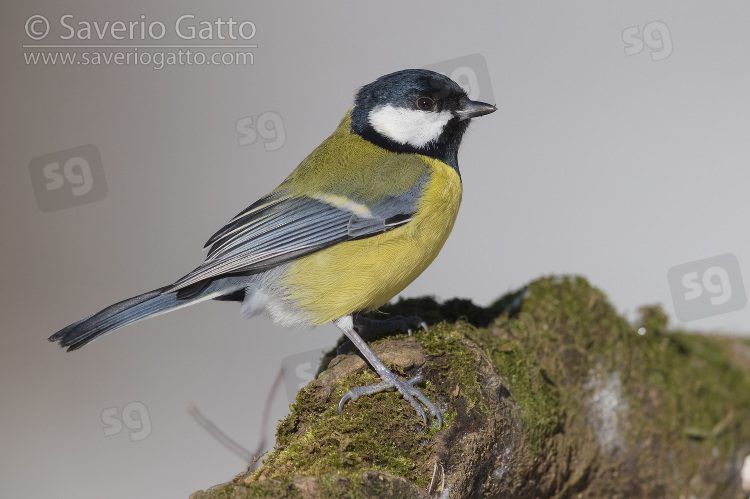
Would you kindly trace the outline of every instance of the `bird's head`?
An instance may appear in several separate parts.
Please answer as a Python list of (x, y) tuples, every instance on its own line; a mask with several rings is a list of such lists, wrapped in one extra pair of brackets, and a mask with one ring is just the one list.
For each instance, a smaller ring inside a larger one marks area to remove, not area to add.
[(464, 90), (450, 78), (430, 70), (410, 69), (385, 75), (364, 86), (357, 92), (352, 113), (352, 132), (390, 151), (423, 154), (443, 161), (457, 169), (457, 153), (462, 138), (471, 118), (491, 113), (497, 109), (494, 105), (470, 100)]

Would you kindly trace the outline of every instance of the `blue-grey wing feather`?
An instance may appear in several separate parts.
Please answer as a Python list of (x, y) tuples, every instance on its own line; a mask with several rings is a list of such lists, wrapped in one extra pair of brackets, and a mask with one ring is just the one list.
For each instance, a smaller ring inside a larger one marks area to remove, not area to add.
[(285, 197), (281, 190), (263, 198), (239, 214), (209, 239), (205, 246), (211, 246), (205, 261), (196, 269), (176, 282), (168, 291), (174, 291), (208, 279), (226, 274), (255, 272), (282, 264), (341, 242), (375, 235), (407, 223), (416, 211), (421, 192), (429, 177), (427, 173), (410, 190), (400, 195), (386, 198), (371, 206), (364, 203), (369, 209), (366, 214), (354, 214), (344, 205), (338, 206), (310, 197)]
[(364, 237), (388, 230), (408, 222), (416, 211), (417, 205), (424, 186), (429, 178), (427, 173), (408, 191), (398, 196), (390, 197), (379, 203), (370, 210), (372, 217), (352, 216), (349, 222), (348, 234), (355, 238)]

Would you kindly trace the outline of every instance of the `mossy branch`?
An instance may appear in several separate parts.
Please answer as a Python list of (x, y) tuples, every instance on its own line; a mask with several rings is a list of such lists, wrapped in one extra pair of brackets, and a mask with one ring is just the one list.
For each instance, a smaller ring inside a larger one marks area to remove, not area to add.
[(425, 394), (440, 406), (445, 418), (444, 429), (426, 428), (407, 403), (394, 392), (365, 397), (347, 405), (342, 418), (336, 412), (337, 401), (350, 387), (375, 382), (374, 374), (357, 355), (343, 355), (325, 360), (326, 369), (298, 394), (290, 414), (278, 425), (276, 446), (258, 471), (239, 474), (233, 481), (193, 495), (194, 499), (226, 497), (672, 497), (744, 497), (739, 471), (750, 450), (750, 340), (690, 334), (669, 329), (665, 313), (657, 306), (643, 307), (639, 324), (631, 324), (618, 315), (602, 293), (580, 277), (544, 277), (484, 308), (458, 298), (441, 304), (431, 298), (403, 300), (382, 309), (391, 314), (420, 315), (431, 324), (429, 331), (383, 339), (371, 343), (378, 356), (399, 375), (410, 378), (424, 365)]

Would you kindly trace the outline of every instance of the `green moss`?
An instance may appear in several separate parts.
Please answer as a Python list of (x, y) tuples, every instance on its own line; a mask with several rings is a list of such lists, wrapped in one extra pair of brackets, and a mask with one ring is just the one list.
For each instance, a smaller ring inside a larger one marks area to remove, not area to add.
[(230, 483), (222, 487), (206, 492), (201, 492), (191, 495), (190, 499), (224, 499), (253, 498), (286, 499), (297, 498), (301, 498), (302, 494), (295, 488), (292, 480), (287, 480), (280, 483), (276, 482), (262, 482), (240, 485), (236, 483)]
[(317, 483), (320, 493), (320, 497), (324, 497), (348, 499), (356, 499), (362, 496), (356, 490), (359, 484), (355, 481), (355, 487), (352, 486), (352, 482), (346, 479), (342, 480), (340, 476), (325, 475), (317, 477)]
[(655, 305), (645, 305), (639, 308), (640, 316), (640, 324), (644, 329), (638, 334), (643, 334), (660, 335), (668, 332), (668, 317), (659, 304)]
[[(658, 306), (642, 307), (639, 323), (633, 325), (617, 314), (604, 295), (581, 277), (549, 277), (531, 283), (516, 318), (502, 315), (488, 330), (480, 330), (473, 336), (490, 354), (497, 368), (509, 381), (513, 398), (518, 404), (536, 455), (547, 450), (562, 453), (567, 449), (580, 449), (580, 437), (589, 432), (584, 394), (587, 382), (598, 373), (616, 373), (622, 381), (623, 404), (631, 410), (624, 414), (618, 430), (626, 448), (638, 454), (637, 465), (644, 475), (660, 480), (681, 470), (669, 490), (679, 491), (680, 480), (689, 481), (693, 474), (717, 460), (717, 451), (724, 462), (730, 462), (739, 445), (750, 445), (750, 391), (750, 377), (731, 360), (729, 340), (717, 337), (669, 331), (666, 313)], [(671, 460), (663, 462), (665, 449), (669, 449)], [(655, 453), (643, 449), (647, 441)]]
[(472, 338), (485, 348), (499, 372), (505, 377), (510, 386), (513, 399), (519, 406), (522, 418), (531, 439), (534, 451), (539, 452), (545, 440), (561, 429), (561, 420), (564, 415), (559, 404), (560, 394), (556, 383), (544, 367), (540, 365), (539, 359), (529, 344), (538, 342), (534, 326), (530, 326), (521, 320), (510, 318), (506, 315), (497, 320), (493, 328), (493, 334), (483, 331), (476, 331)]
[[(470, 402), (468, 410), (487, 411), (478, 392), (473, 359), (460, 344), (464, 334), (485, 348), (499, 372), (509, 381), (513, 401), (517, 402), (533, 456), (580, 448), (582, 440), (591, 435), (584, 397), (592, 377), (615, 373), (622, 384), (623, 406), (631, 408), (620, 430), (624, 446), (636, 450), (645, 441), (653, 441), (663, 448), (671, 448), (685, 469), (694, 470), (717, 449), (726, 457), (736, 450), (736, 438), (750, 443), (750, 427), (740, 425), (750, 414), (750, 380), (730, 360), (719, 338), (669, 331), (666, 313), (657, 305), (643, 306), (638, 324), (629, 324), (611, 305), (604, 294), (581, 277), (544, 277), (482, 309), (464, 300), (454, 300), (441, 304), (431, 297), (403, 300), (383, 308), (390, 314), (427, 316), (433, 322), (446, 318), (471, 318), (475, 325), (460, 321), (454, 326), (442, 322), (415, 336), (426, 350), (437, 373), (426, 393), (433, 400), (450, 393), (455, 386), (461, 386)], [(428, 479), (411, 471), (424, 454), (400, 451), (416, 444), (415, 433), (403, 431), (407, 421), (401, 419), (393, 430), (393, 440), (375, 442), (376, 435), (366, 432), (362, 442), (355, 440), (353, 449), (383, 456), (379, 459), (343, 459), (331, 452), (326, 471), (342, 464), (356, 474), (368, 466), (405, 477), (421, 485)], [(334, 431), (355, 433), (360, 425), (378, 427), (401, 414), (397, 408), (403, 401), (388, 394), (360, 400), (356, 414), (348, 413), (351, 423), (336, 422), (309, 441), (318, 441)], [(346, 380), (335, 394), (337, 398), (352, 386), (376, 381), (372, 373), (368, 371)], [(665, 466), (648, 461), (657, 457), (644, 452), (638, 466), (666, 472)], [(484, 327), (488, 313), (505, 312)], [(444, 414), (448, 425), (456, 416), (455, 411)], [(376, 412), (376, 407), (389, 407), (392, 412)], [(406, 445), (395, 447), (388, 444), (396, 439)], [(705, 447), (704, 452), (695, 452), (696, 448)], [(295, 456), (303, 449), (294, 447)], [(303, 468), (307, 472), (318, 468)]]
[[(346, 405), (340, 418), (337, 411), (338, 401), (350, 388), (377, 383), (378, 377), (368, 368), (345, 378), (337, 384), (328, 400), (322, 401), (313, 384), (303, 387), (298, 394), (289, 414), (278, 426), (276, 446), (264, 462), (264, 466), (254, 474), (257, 479), (288, 480), (295, 476), (323, 476), (333, 474), (343, 475), (355, 484), (364, 471), (375, 470), (406, 478), (410, 482), (424, 488), (429, 484), (432, 472), (428, 458), (432, 450), (430, 439), (438, 430), (435, 425), (425, 428), (416, 417), (413, 408), (397, 393), (389, 392), (363, 397)], [(476, 356), (462, 343), (464, 336), (453, 326), (442, 323), (415, 334), (416, 339), (422, 344), (428, 357), (428, 364), (425, 373), (428, 380), (422, 391), (426, 396), (443, 408), (444, 428), (450, 427), (457, 415), (457, 410), (445, 410), (447, 405), (443, 402), (453, 396), (457, 387), (469, 403), (460, 409), (464, 416), (469, 413), (481, 415), (487, 408), (481, 402), (481, 395), (478, 390)], [(401, 372), (393, 366), (388, 365), (398, 376), (409, 377), (415, 374)], [(459, 329), (473, 329), (469, 324), (458, 324)]]
[[(633, 325), (617, 313), (605, 295), (581, 277), (544, 277), (484, 308), (458, 298), (441, 304), (431, 297), (403, 300), (382, 309), (393, 315), (419, 315), (433, 325), (427, 330), (414, 333), (427, 355), (425, 394), (443, 410), (444, 429), (470, 418), (482, 419), (489, 411), (479, 390), (476, 357), (464, 338), (472, 339), (487, 352), (499, 373), (507, 379), (512, 401), (516, 402), (532, 464), (542, 459), (556, 464), (546, 467), (526, 463), (528, 469), (555, 475), (527, 477), (531, 482), (555, 484), (551, 489), (529, 489), (531, 495), (571, 495), (597, 478), (602, 482), (592, 496), (635, 495), (680, 496), (689, 482), (691, 495), (720, 497), (727, 494), (729, 485), (712, 478), (707, 470), (723, 473), (716, 463), (730, 463), (739, 451), (750, 446), (750, 355), (736, 349), (750, 347), (750, 341), (700, 335), (671, 330), (665, 312), (657, 305), (642, 306), (640, 319)], [(395, 392), (368, 396), (347, 404), (341, 418), (337, 413), (337, 402), (349, 388), (378, 382), (369, 367), (343, 379), (326, 398), (313, 383), (300, 391), (289, 415), (278, 425), (276, 447), (246, 489), (250, 496), (267, 496), (272, 482), (277, 490), (292, 490), (294, 476), (315, 476), (323, 497), (362, 497), (364, 489), (382, 485), (385, 497), (402, 485), (393, 481), (367, 481), (362, 474), (372, 469), (404, 478), (425, 489), (431, 478), (430, 458), (435, 427), (424, 428), (409, 404)], [(618, 381), (607, 395), (615, 399), (615, 445), (617, 450), (605, 465), (573, 470), (577, 459), (600, 462), (603, 454), (591, 413), (593, 393), (609, 380)], [(575, 489), (556, 489), (568, 481), (581, 480)], [(629, 478), (611, 472), (623, 463)], [(416, 371), (403, 372), (389, 365), (400, 377), (412, 377)], [(225, 487), (228, 498), (242, 480)], [(695, 478), (708, 472), (703, 482)]]
[[(476, 410), (480, 414), (486, 414), (488, 409), (484, 404), (478, 385), (476, 363), (476, 359), (462, 342), (466, 334), (470, 334), (476, 330), (471, 324), (462, 322), (452, 325), (443, 322), (430, 328), (428, 332), (420, 331), (416, 333), (416, 337), (427, 353), (432, 358), (441, 378), (441, 385), (448, 389), (459, 387), (464, 390), (463, 394), (470, 402), (465, 412)], [(448, 424), (455, 416), (455, 411), (442, 415)]]

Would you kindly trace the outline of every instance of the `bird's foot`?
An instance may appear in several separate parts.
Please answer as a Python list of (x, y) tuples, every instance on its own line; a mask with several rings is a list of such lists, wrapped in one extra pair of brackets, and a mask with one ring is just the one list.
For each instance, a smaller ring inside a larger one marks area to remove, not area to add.
[(421, 373), (407, 381), (403, 381), (398, 378), (389, 370), (381, 375), (382, 382), (372, 385), (356, 387), (347, 392), (341, 399), (338, 406), (339, 415), (341, 416), (344, 406), (349, 400), (355, 401), (360, 397), (364, 395), (372, 395), (380, 392), (398, 390), (405, 399), (410, 403), (417, 413), (421, 416), (426, 426), (428, 423), (428, 415), (424, 408), (437, 420), (438, 428), (442, 428), (442, 417), (438, 408), (417, 388), (414, 385), (423, 381), (424, 379)]

